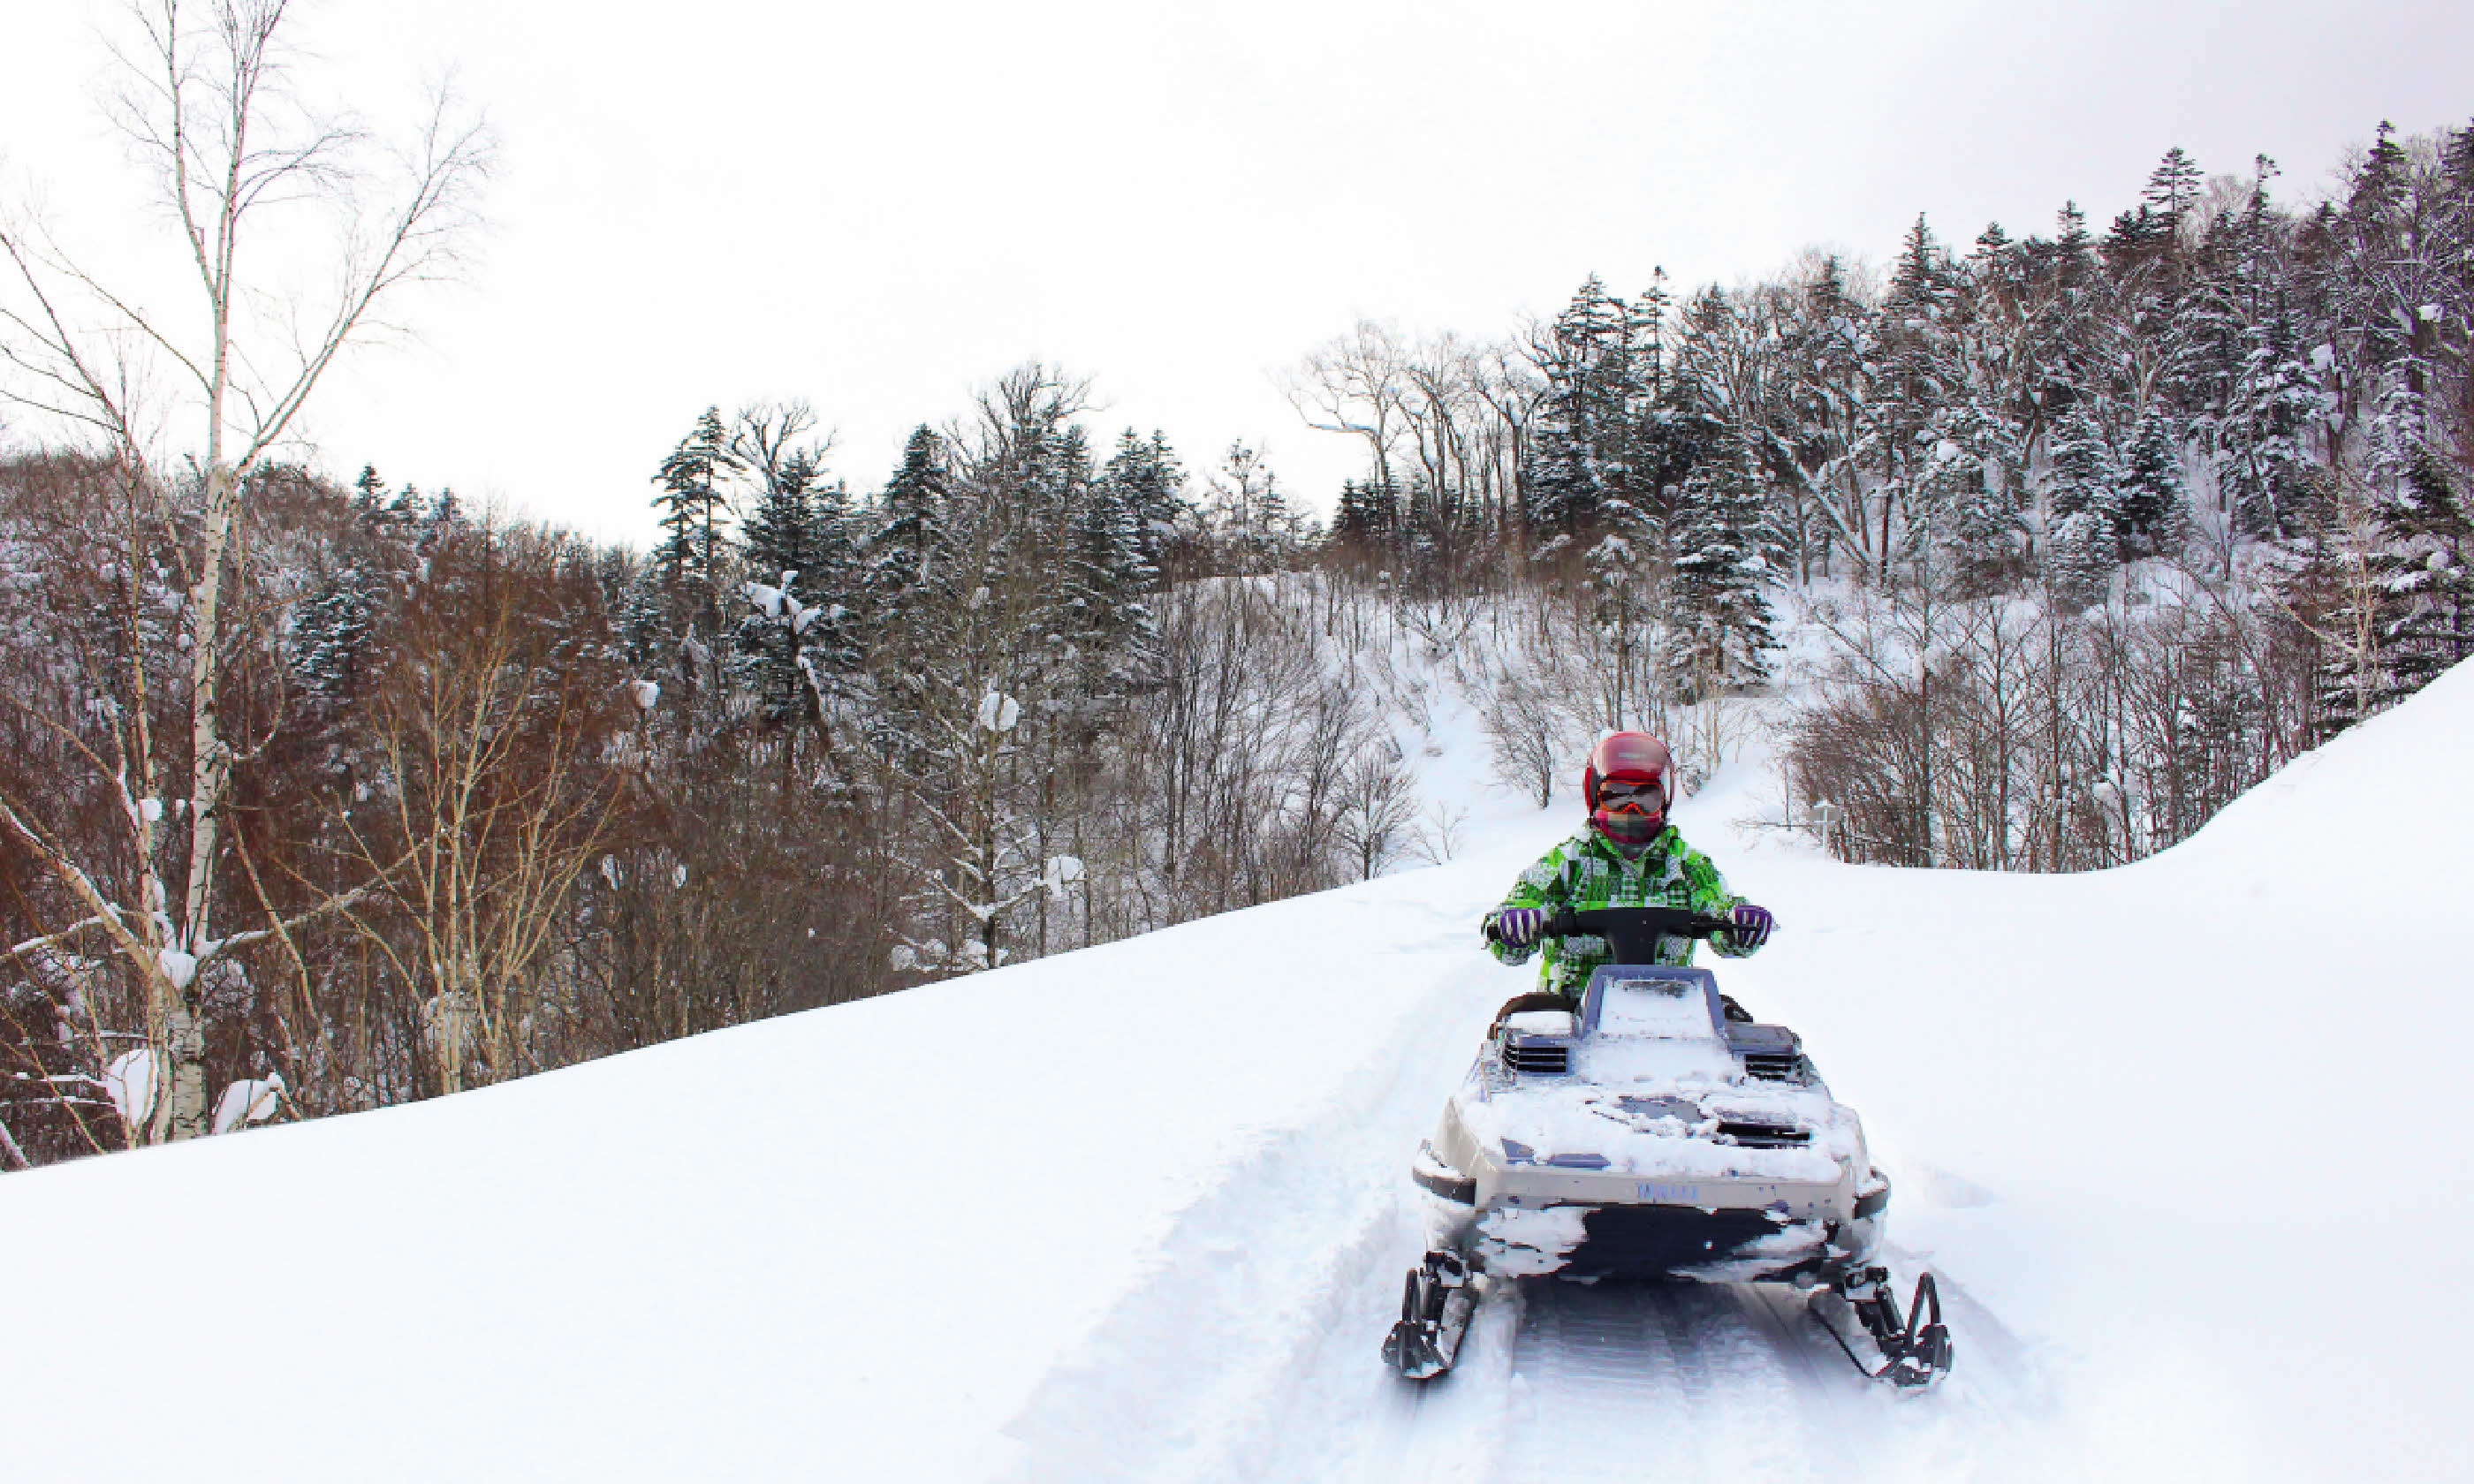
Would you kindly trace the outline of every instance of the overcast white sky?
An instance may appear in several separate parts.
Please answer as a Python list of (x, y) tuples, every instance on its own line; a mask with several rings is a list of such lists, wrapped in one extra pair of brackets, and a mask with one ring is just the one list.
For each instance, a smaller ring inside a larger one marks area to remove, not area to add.
[[(651, 469), (706, 404), (800, 395), (840, 431), (836, 468), (859, 491), (880, 483), (910, 426), (960, 412), (972, 387), (1032, 356), (1092, 375), (1106, 407), (1090, 419), (1104, 445), (1120, 426), (1161, 427), (1199, 472), (1237, 437), (1262, 444), (1291, 488), (1322, 508), (1356, 458), (1343, 440), (1304, 429), (1274, 389), (1273, 373), (1362, 315), (1489, 335), (1558, 307), (1590, 270), (1630, 293), (1662, 264), (1679, 286), (1763, 273), (1812, 243), (1885, 258), (1919, 209), (1962, 245), (1990, 219), (2025, 233), (2074, 197), (2101, 227), (2176, 142), (2216, 174), (2271, 154), (2306, 191), (2384, 117), (2416, 132), (2474, 118), (2474, 4), (2100, 0), (2055, 4), (1705, 0), (1697, 5), (1323, 0), (625, 4), (622, 0), (330, 0), (304, 12), (303, 36), (374, 123), (400, 117), (421, 82), (452, 65), (503, 142), (488, 234), (469, 280), (406, 305), (421, 341), (364, 352), (327, 387), (309, 425), (323, 465), (486, 496), (609, 537), (644, 538)], [(86, 0), (0, 0), (0, 175), (38, 184), (63, 235), (115, 254), (161, 236), (134, 203), (95, 105), (110, 7)]]

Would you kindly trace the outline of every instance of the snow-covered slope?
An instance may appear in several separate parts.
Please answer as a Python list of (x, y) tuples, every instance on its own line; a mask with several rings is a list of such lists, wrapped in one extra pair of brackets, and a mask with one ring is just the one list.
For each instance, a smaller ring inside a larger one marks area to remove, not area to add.
[(1864, 1109), (1890, 1165), (1906, 1177), (1893, 1235), (1950, 1273), (2025, 1346), (2094, 1477), (2461, 1477), (2474, 1472), (2474, 1449), (2459, 1425), (2474, 1304), (2453, 1275), (2474, 1203), (2464, 1150), (2474, 1034), (2474, 791), (2465, 738), (2474, 734), (2474, 665), (2263, 783), (2183, 845), (2129, 869), (2062, 878), (1869, 870), (1756, 852), (1736, 864), (1794, 929), (1734, 977), (1736, 993), (1803, 1028), (1840, 1094)]
[(2455, 1270), (2474, 1201), (2464, 1170), (2474, 791), (2462, 758), (2474, 717), (2472, 668), (2280, 775), (2177, 850), (2119, 873), (2048, 879), (1845, 868), (1777, 838), (1737, 837), (1758, 773), (1723, 774), (1682, 822), (1784, 925), (1761, 957), (1721, 972), (1758, 1013), (1795, 1024), (1898, 1178), (1892, 1241), (1951, 1281), (1960, 1372), (1934, 1395), (1898, 1400), (1815, 1363), (1797, 1316), (1756, 1290), (1641, 1296), (1542, 1284), (1482, 1314), (1461, 1374), (1418, 1394), (1382, 1373), (1374, 1351), (1418, 1239), (1401, 1171), (1494, 1004), (1525, 982), (1475, 952), (1475, 916), (1568, 820), (1491, 804), (1454, 863), (899, 995), (702, 1038), (449, 1100), (0, 1179), (0, 1257), (20, 1277), (0, 1356), (0, 1476), (41, 1480), (97, 1472), (255, 1479), (800, 1477), (922, 1480), (1588, 1478), (1723, 1469), (1741, 1478), (2448, 1477), (2467, 1469), (2455, 1420), (2472, 1312)]

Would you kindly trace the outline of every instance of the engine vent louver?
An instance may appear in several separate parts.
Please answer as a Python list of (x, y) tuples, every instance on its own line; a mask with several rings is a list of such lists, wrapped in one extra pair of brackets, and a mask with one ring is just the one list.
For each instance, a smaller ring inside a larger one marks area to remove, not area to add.
[(1809, 1131), (1786, 1126), (1741, 1121), (1722, 1120), (1717, 1123), (1716, 1133), (1740, 1146), (1759, 1148), (1800, 1147), (1808, 1144), (1811, 1137)]
[(1805, 1073), (1804, 1057), (1799, 1053), (1779, 1053), (1748, 1052), (1742, 1055), (1746, 1070), (1750, 1076), (1769, 1080), (1791, 1081), (1803, 1080)]
[(1507, 1041), (1501, 1057), (1506, 1067), (1516, 1072), (1543, 1075), (1563, 1075), (1569, 1071), (1569, 1046), (1564, 1044), (1520, 1044)]

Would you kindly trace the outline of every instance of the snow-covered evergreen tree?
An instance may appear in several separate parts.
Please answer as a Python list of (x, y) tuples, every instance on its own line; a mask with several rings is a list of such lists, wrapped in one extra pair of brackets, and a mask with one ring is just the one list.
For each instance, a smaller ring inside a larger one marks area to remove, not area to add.
[(1577, 533), (1598, 524), (1604, 504), (1635, 495), (1631, 467), (1637, 419), (1645, 404), (1641, 314), (1614, 296), (1593, 273), (1550, 327), (1534, 352), (1547, 387), (1534, 424), (1526, 483), (1531, 528), (1540, 534)]
[(1687, 704), (1767, 680), (1776, 641), (1766, 586), (1775, 578), (1783, 554), (1742, 458), (1709, 458), (1693, 470), (1681, 490), (1669, 601), (1668, 672), (1685, 687), (1678, 698)]
[(849, 602), (859, 586), (858, 560), (842, 486), (826, 481), (813, 449), (790, 450), (763, 471), (764, 485), (740, 533), (746, 603), (737, 628), (736, 644), (746, 664), (746, 681), (764, 714), (775, 719), (820, 717), (826, 695), (840, 693), (861, 666), (861, 651)]
[(2052, 432), (2049, 449), (2048, 489), (2049, 522), (2043, 559), (2049, 585), (2057, 592), (2082, 603), (2094, 595), (2119, 561), (2118, 532), (2122, 527), (2122, 474), (2120, 464), (2084, 396), (2074, 396)]
[(2426, 448), (2409, 471), (2401, 489), (2387, 500), (2380, 515), (2388, 543), (2372, 560), (2372, 578), (2384, 596), (2379, 640), (2385, 652), (2383, 669), (2394, 687), (2387, 702), (2404, 698), (2474, 653), (2474, 474)]
[(899, 467), (887, 481), (874, 505), (874, 526), (864, 545), (870, 610), (879, 622), (887, 622), (928, 577), (939, 539), (948, 481), (943, 442), (933, 429), (923, 424), (914, 429), (906, 443)]
[(2152, 402), (2140, 418), (2118, 471), (2111, 515), (2115, 539), (2124, 556), (2155, 551), (2185, 510), (2185, 490), (2179, 443), (2173, 433), (2171, 421), (2161, 406)]
[(2307, 428), (2327, 410), (2325, 396), (2309, 362), (2317, 353), (2307, 342), (2290, 264), (2285, 222), (2267, 191), (2276, 167), (2262, 156), (2243, 209), (2221, 214), (2210, 228), (2195, 283), (2171, 328), (2169, 381), (2208, 449), (2221, 504), (2237, 530), (2255, 535), (2290, 535), (2299, 530), (2311, 491), (2305, 439)]
[(1185, 471), (1164, 434), (1156, 429), (1147, 441), (1128, 427), (1101, 473), (1101, 481), (1110, 488), (1110, 499), (1120, 506), (1134, 539), (1131, 552), (1138, 591), (1153, 592), (1166, 585), (1193, 511), (1185, 493)]
[(1400, 525), (1400, 503), (1397, 489), (1370, 475), (1363, 481), (1344, 481), (1330, 535), (1334, 545), (1366, 559), (1379, 561), (1389, 555)]
[(1939, 491), (1930, 488), (1952, 403), (1965, 395), (1967, 384), (1958, 327), (1962, 312), (1957, 273), (1921, 214), (1909, 230), (1878, 318), (1870, 358), (1875, 372), (1867, 378), (1856, 453), (1879, 490), (1880, 530), (1877, 539), (1883, 554), (1913, 549), (1920, 533), (1919, 515)]
[(2018, 465), (2015, 427), (1970, 386), (1957, 392), (1940, 421), (1918, 485), (1922, 508), (1917, 523), (1922, 537), (1937, 546), (1966, 587), (1989, 591), (2014, 574), (2025, 547), (2026, 527), (2011, 482)]
[(379, 604), (364, 569), (349, 565), (321, 573), (292, 610), (285, 644), (293, 683), (310, 709), (322, 717), (331, 716), (353, 701), (364, 660), (370, 651)]
[(1121, 678), (1138, 668), (1156, 627), (1149, 599), (1167, 585), (1163, 564), (1170, 561), (1184, 509), (1180, 469), (1163, 436), (1156, 432), (1146, 442), (1128, 427), (1081, 502), (1075, 528), (1077, 555), (1088, 587), (1090, 610), (1083, 634), (1100, 671)]

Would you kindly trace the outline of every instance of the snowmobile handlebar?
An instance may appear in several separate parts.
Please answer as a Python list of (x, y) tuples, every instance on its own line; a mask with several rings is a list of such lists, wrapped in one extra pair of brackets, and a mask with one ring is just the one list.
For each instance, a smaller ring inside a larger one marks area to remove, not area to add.
[(1567, 907), (1552, 911), (1540, 936), (1555, 937), (1588, 935), (1607, 938), (1617, 964), (1654, 964), (1658, 938), (1672, 936), (1705, 940), (1736, 927), (1732, 918), (1661, 907), (1612, 907), (1575, 910)]

